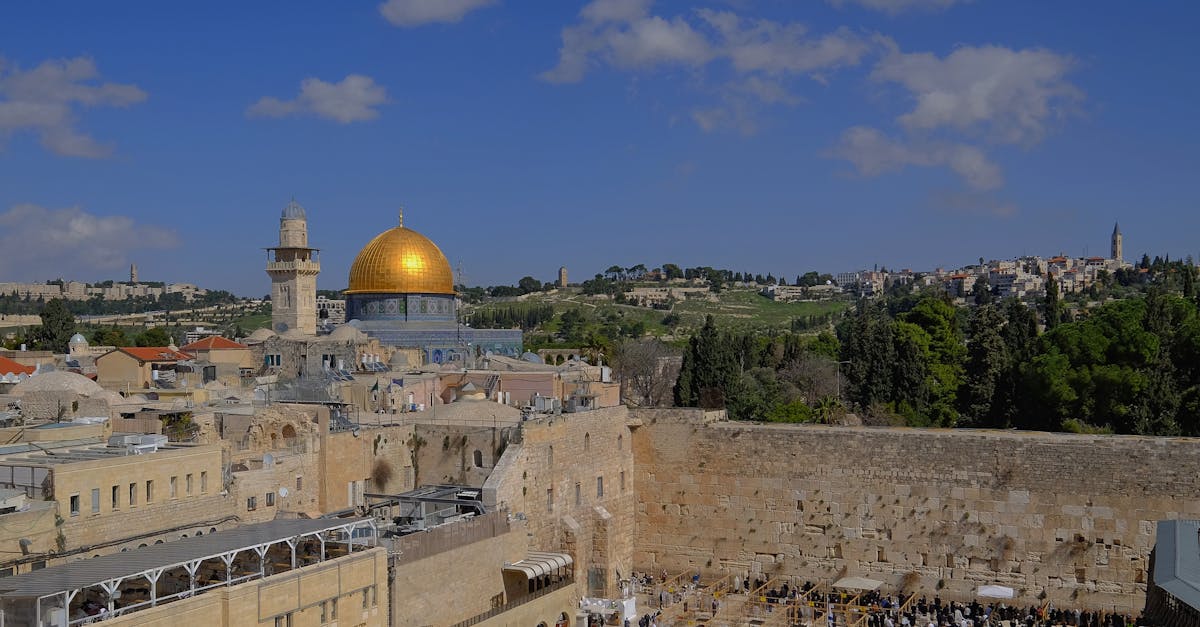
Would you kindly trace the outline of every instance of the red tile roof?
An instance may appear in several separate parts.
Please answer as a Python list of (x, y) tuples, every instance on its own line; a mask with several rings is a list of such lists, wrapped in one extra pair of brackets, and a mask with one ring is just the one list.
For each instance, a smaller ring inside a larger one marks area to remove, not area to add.
[(175, 350), (173, 350), (169, 347), (123, 347), (116, 349), (125, 353), (143, 362), (153, 362), (176, 361), (192, 359), (192, 355)]
[(233, 341), (221, 336), (214, 335), (206, 337), (195, 342), (183, 346), (180, 350), (185, 351), (209, 350), (220, 349), (248, 349), (249, 347), (243, 344)]
[(0, 374), (19, 374), (23, 373), (28, 374), (32, 374), (35, 372), (36, 368), (32, 366), (25, 366), (7, 357), (0, 356)]

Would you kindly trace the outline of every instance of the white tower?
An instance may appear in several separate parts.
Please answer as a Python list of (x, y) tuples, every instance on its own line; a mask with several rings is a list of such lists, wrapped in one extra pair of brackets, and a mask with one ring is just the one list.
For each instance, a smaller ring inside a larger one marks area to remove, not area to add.
[(279, 247), (268, 248), (268, 261), (266, 271), (272, 282), (272, 328), (278, 333), (297, 328), (306, 334), (315, 335), (317, 320), (316, 291), (316, 279), (320, 271), (319, 250), (308, 246), (306, 214), (304, 208), (293, 200), (282, 211), (280, 222)]

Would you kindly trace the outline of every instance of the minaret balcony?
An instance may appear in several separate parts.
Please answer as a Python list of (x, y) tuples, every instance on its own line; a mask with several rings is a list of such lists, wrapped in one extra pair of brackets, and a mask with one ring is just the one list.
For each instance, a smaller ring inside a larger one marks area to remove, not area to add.
[(296, 272), (302, 274), (318, 274), (320, 271), (320, 262), (311, 260), (294, 260), (290, 261), (272, 261), (267, 263), (266, 272), (271, 273), (279, 273)]

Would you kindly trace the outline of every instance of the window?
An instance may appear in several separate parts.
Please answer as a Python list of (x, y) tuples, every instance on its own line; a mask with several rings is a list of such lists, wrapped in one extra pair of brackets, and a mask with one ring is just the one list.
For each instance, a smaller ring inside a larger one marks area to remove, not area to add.
[(129, 504), (131, 507), (137, 504), (137, 483), (130, 483), (128, 491), (129, 497)]
[(330, 620), (337, 620), (338, 616), (338, 600), (335, 596), (330, 602)]
[(93, 514), (98, 514), (100, 511), (100, 488), (95, 488), (91, 490), (91, 508)]
[(622, 451), (623, 449), (623, 434), (619, 434), (617, 440), (617, 445), (618, 451)]
[(201, 493), (207, 493), (207, 471), (202, 471), (200, 474), (200, 487)]
[(252, 496), (247, 498), (247, 510), (252, 511), (257, 509), (257, 497)]
[(369, 589), (365, 587), (362, 591), (362, 610), (368, 610), (370, 606), (369, 599)]
[(586, 452), (590, 450), (590, 435), (589, 433), (585, 433), (584, 440), (584, 451)]
[(328, 607), (327, 602), (323, 601), (320, 604), (320, 623), (325, 624), (329, 621), (328, 612)]
[(151, 503), (153, 500), (153, 480), (147, 480), (145, 483), (145, 500), (147, 504)]
[(169, 496), (173, 499), (177, 497), (177, 476), (172, 476), (169, 480)]
[(185, 478), (185, 486), (186, 494), (190, 496), (193, 492), (193, 474), (188, 473)]
[(296, 491), (300, 491), (302, 488), (302, 476), (296, 476), (295, 481), (295, 487)]
[(120, 493), (120, 486), (114, 485), (111, 489), (111, 508), (114, 510), (119, 509), (120, 503), (119, 499)]
[(603, 498), (604, 494), (603, 477), (597, 477), (596, 482), (596, 486), (597, 498)]
[(373, 584), (370, 588), (371, 596), (371, 606), (374, 607), (377, 605), (377, 586)]
[(473, 453), (473, 459), (475, 468), (483, 468), (483, 459), (481, 450), (476, 449)]
[(554, 503), (554, 499), (553, 488), (546, 489), (547, 503), (547, 512), (553, 512)]
[(265, 357), (266, 366), (271, 367), (279, 367), (282, 363), (281, 354), (266, 354)]
[(265, 500), (266, 506), (271, 507), (269, 506), (274, 506), (275, 502), (275, 492), (267, 492), (265, 496)]
[(625, 491), (625, 472), (621, 471), (619, 475), (619, 483), (620, 491), (623, 492)]
[(70, 516), (78, 516), (80, 512), (80, 496), (77, 494), (70, 496), (69, 500), (70, 510)]
[(581, 484), (576, 482), (575, 487), (575, 505), (578, 506), (581, 504)]

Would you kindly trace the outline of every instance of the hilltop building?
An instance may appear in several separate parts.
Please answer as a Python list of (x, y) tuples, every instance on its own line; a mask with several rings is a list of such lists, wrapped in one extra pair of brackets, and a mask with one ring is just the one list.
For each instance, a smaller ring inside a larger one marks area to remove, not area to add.
[(559, 268), (557, 281), (560, 288), (565, 288), (568, 284), (568, 272), (566, 267), (563, 266)]

